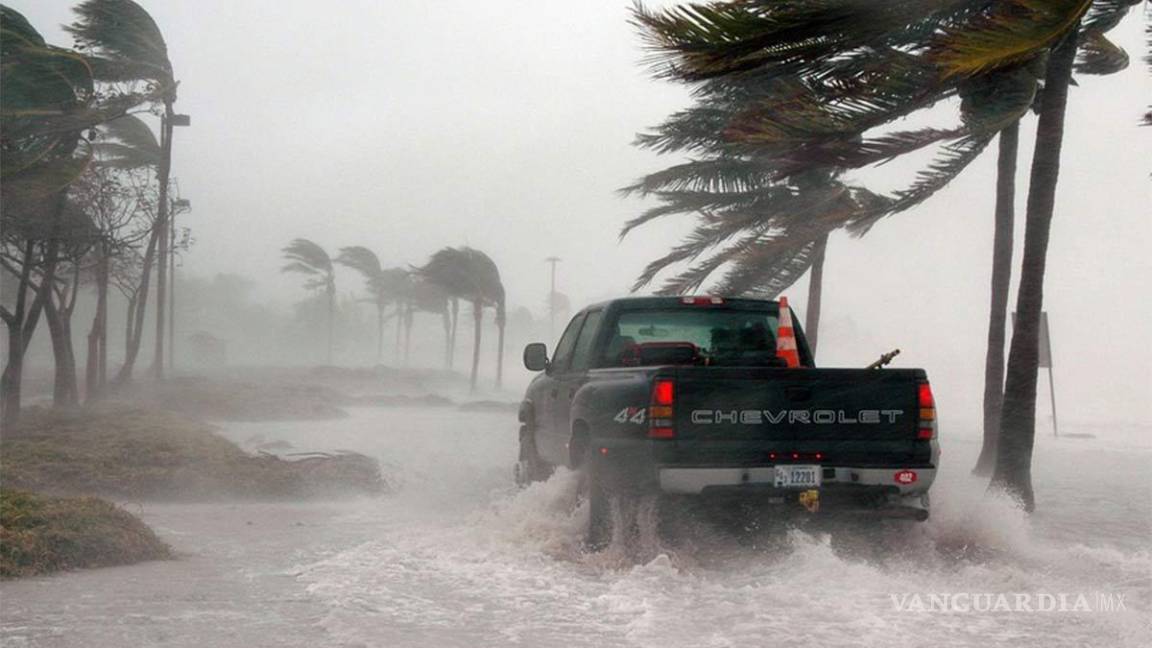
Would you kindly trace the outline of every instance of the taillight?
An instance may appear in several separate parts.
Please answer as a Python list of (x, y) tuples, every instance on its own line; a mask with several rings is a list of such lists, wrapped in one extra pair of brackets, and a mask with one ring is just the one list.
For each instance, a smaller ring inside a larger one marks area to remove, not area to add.
[(918, 431), (917, 438), (920, 440), (930, 440), (935, 438), (937, 430), (935, 403), (931, 387), (928, 382), (923, 382), (918, 385), (918, 407), (919, 411), (918, 422)]
[(673, 380), (660, 378), (654, 381), (652, 389), (651, 400), (649, 408), (649, 437), (666, 439), (675, 437), (674, 418), (675, 385)]

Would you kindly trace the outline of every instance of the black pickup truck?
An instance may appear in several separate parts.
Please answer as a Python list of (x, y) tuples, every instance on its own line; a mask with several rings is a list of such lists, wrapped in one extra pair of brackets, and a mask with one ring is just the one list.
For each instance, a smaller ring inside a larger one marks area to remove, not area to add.
[(520, 485), (547, 478), (556, 465), (583, 471), (592, 510), (588, 542), (596, 544), (608, 530), (607, 498), (641, 493), (757, 498), (765, 504), (818, 514), (842, 511), (923, 521), (928, 516), (928, 490), (935, 476), (938, 454), (934, 398), (922, 369), (815, 368), (802, 330), (792, 314), (800, 367), (791, 368), (776, 354), (779, 302), (705, 297), (643, 297), (619, 299), (589, 306), (572, 318), (549, 360), (545, 344), (528, 344), (523, 355), (526, 368), (543, 372), (532, 381), (520, 409), (520, 453), (515, 474)]

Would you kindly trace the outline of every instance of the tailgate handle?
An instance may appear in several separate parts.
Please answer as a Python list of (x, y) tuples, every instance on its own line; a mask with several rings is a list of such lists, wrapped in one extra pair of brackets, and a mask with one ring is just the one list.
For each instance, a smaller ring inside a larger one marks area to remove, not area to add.
[(794, 402), (798, 402), (810, 400), (812, 396), (811, 388), (806, 387), (786, 387), (785, 394), (789, 401)]

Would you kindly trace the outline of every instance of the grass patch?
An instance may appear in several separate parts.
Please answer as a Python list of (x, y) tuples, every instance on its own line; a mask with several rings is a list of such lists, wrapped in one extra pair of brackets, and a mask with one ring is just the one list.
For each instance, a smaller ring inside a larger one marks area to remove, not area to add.
[(378, 493), (384, 489), (377, 461), (359, 454), (314, 457), (301, 461), (285, 461), (270, 455), (252, 455), (215, 433), (215, 427), (177, 413), (120, 406), (108, 406), (68, 411), (28, 409), (17, 426), (0, 437), (0, 455), (3, 461), (2, 481), (5, 487), (49, 493), (102, 495), (122, 499), (200, 500), (227, 497), (270, 499), (298, 498), (345, 493)]
[(131, 564), (149, 560), (168, 559), (172, 557), (171, 549), (155, 536), (153, 531), (133, 515), (109, 502), (93, 497), (54, 497), (0, 488), (0, 578), (11, 578), (72, 569)]
[(346, 417), (347, 413), (338, 406), (347, 399), (341, 392), (321, 384), (272, 381), (225, 379), (211, 379), (203, 377), (177, 377), (155, 384), (137, 386), (126, 394), (127, 399), (148, 407), (156, 407), (193, 416), (219, 420), (252, 421), (293, 420), (320, 420)]

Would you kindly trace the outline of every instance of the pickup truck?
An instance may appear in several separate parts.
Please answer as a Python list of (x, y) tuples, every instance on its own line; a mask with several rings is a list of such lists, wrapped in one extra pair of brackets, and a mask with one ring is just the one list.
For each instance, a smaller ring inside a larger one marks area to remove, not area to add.
[(706, 297), (639, 297), (618, 299), (589, 306), (572, 317), (549, 359), (544, 343), (529, 344), (524, 351), (525, 368), (537, 372), (520, 407), (519, 459), (514, 473), (520, 486), (548, 478), (557, 465), (580, 471), (590, 510), (587, 543), (596, 548), (611, 538), (610, 498), (643, 494), (715, 497), (717, 507), (736, 497), (804, 515), (824, 515), (838, 511), (921, 521), (928, 518), (928, 490), (934, 480), (939, 453), (935, 405), (926, 373), (921, 369), (816, 368), (798, 319), (792, 314), (800, 366), (791, 368), (775, 353), (780, 305), (776, 301)]

